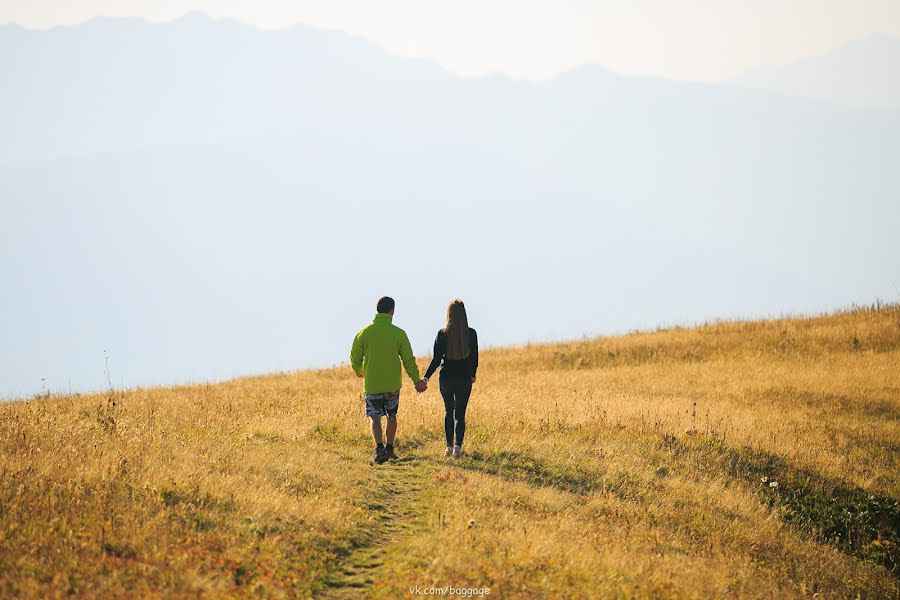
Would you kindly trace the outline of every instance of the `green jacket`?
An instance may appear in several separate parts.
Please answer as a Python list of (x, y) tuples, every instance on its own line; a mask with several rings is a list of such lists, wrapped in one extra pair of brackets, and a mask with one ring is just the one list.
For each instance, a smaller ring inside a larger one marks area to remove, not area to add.
[(363, 373), (365, 377), (365, 394), (373, 394), (398, 391), (402, 383), (400, 366), (402, 361), (405, 371), (414, 382), (418, 382), (420, 378), (418, 369), (407, 334), (400, 328), (392, 324), (392, 315), (378, 313), (372, 323), (360, 330), (354, 338), (350, 355), (352, 368), (357, 374)]

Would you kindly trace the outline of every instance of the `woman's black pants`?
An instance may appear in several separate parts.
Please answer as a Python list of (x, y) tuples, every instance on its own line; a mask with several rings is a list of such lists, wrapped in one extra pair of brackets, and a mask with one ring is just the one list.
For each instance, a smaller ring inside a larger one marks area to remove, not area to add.
[[(472, 381), (446, 381), (441, 379), (439, 388), (445, 405), (445, 431), (447, 446), (462, 445), (465, 432), (465, 414), (472, 387)], [(455, 445), (454, 442), (454, 429), (455, 431)]]

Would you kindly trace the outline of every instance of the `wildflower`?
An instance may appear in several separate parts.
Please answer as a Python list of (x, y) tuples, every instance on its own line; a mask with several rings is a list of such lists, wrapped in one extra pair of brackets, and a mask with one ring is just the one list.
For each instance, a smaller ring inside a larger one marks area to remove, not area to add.
[(761, 483), (767, 483), (768, 481), (768, 477), (766, 476), (761, 477)]
[(772, 488), (777, 488), (779, 484), (778, 483), (777, 481), (773, 481), (769, 483), (769, 487)]

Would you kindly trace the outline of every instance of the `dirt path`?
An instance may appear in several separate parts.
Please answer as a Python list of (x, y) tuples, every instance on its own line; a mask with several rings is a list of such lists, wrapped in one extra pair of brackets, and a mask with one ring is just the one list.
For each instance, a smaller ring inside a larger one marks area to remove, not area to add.
[(369, 515), (371, 531), (365, 542), (350, 553), (340, 564), (338, 568), (325, 583), (325, 587), (317, 597), (336, 599), (345, 598), (358, 598), (366, 595), (366, 590), (378, 582), (382, 565), (393, 549), (420, 527), (424, 516), (424, 488), (430, 480), (432, 469), (427, 460), (411, 450), (398, 460), (393, 460), (383, 465), (373, 465), (370, 477), (370, 488), (372, 492), (365, 507)]

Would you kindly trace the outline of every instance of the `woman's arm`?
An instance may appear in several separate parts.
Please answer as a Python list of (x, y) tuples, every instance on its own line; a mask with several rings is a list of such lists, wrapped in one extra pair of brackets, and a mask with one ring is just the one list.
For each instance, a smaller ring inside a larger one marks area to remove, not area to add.
[(431, 362), (425, 374), (424, 379), (429, 379), (440, 365), (445, 353), (446, 347), (445, 341), (441, 331), (439, 331), (434, 342), (433, 357)]
[(478, 347), (477, 334), (475, 330), (471, 328), (470, 333), (471, 347), (470, 351), (472, 356), (473, 365), (472, 372), (472, 379), (473, 383), (475, 382), (478, 365)]

